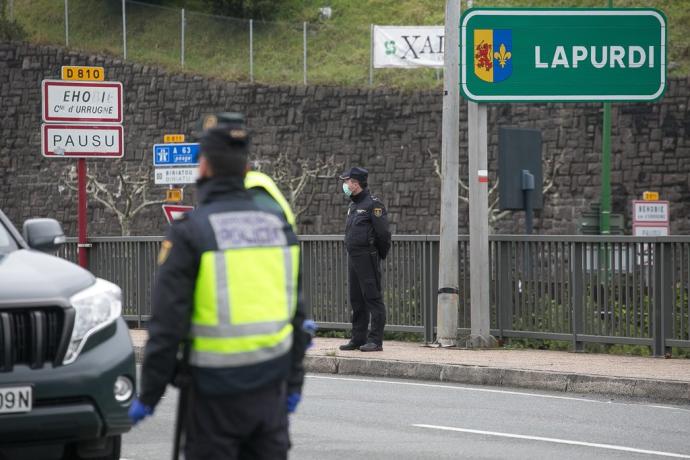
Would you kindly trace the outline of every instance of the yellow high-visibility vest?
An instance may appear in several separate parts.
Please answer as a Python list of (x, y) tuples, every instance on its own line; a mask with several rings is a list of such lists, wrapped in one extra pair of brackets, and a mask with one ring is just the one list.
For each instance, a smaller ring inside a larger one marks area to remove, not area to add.
[[(274, 214), (262, 211), (229, 211), (211, 214), (208, 219), (215, 234), (218, 250), (202, 253), (195, 289), (191, 336), (190, 365), (210, 368), (247, 366), (275, 359), (289, 352), (292, 346), (293, 330), (291, 322), (296, 310), (299, 269), (299, 247), (292, 234), (290, 241), (282, 219)], [(264, 189), (275, 198), (272, 187), (263, 185)]]
[(245, 188), (249, 189), (254, 188), (263, 188), (268, 192), (281, 207), (289, 224), (295, 229), (296, 221), (293, 211), (292, 211), (288, 202), (275, 183), (268, 175), (257, 171), (248, 171), (245, 177)]

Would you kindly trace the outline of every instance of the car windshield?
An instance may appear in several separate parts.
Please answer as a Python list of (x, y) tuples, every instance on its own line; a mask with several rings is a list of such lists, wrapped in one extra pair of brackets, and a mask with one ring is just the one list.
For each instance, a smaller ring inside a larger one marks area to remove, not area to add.
[(10, 234), (9, 232), (4, 226), (0, 219), (0, 256), (8, 253), (18, 249), (17, 243)]

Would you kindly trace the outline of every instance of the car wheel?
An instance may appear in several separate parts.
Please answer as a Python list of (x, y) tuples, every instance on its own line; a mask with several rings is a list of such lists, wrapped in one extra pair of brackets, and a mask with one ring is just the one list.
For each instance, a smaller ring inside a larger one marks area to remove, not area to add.
[(121, 449), (121, 435), (98, 439), (93, 441), (82, 442), (73, 444), (67, 447), (65, 451), (64, 460), (119, 460)]

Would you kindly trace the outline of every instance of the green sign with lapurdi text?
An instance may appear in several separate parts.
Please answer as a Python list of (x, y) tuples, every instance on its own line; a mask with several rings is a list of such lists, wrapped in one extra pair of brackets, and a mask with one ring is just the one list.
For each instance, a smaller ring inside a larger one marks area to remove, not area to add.
[(658, 99), (664, 93), (666, 81), (666, 20), (663, 13), (654, 9), (485, 9), (468, 9), (462, 17), (460, 28), (460, 76), (462, 93), (467, 98), (476, 102), (549, 101), (650, 101)]

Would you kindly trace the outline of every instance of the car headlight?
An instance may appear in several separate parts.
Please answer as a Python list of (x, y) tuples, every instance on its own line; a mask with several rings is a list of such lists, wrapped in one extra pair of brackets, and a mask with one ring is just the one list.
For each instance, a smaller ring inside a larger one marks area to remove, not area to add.
[(70, 302), (76, 313), (71, 339), (62, 364), (69, 364), (76, 360), (89, 336), (107, 326), (117, 319), (121, 314), (122, 309), (121, 290), (118, 286), (102, 279), (97, 278), (96, 282), (88, 288), (76, 294), (70, 298)]

